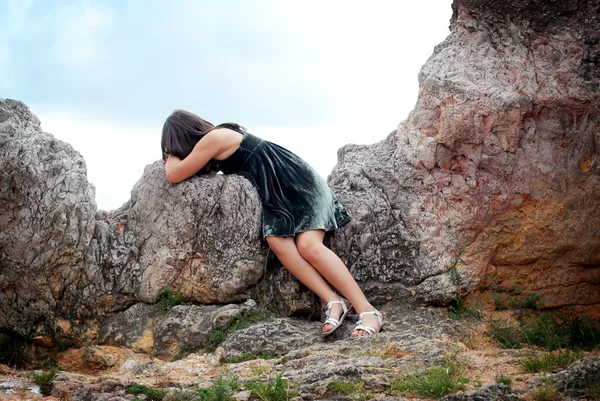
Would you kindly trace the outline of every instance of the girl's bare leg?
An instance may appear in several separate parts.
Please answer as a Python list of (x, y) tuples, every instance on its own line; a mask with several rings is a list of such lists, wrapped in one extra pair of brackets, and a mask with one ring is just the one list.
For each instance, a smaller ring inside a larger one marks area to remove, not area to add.
[[(296, 239), (297, 250), (301, 257), (309, 263), (330, 283), (337, 289), (351, 302), (358, 313), (372, 311), (375, 309), (367, 300), (364, 294), (347, 268), (340, 258), (323, 244), (323, 240), (325, 232), (322, 230), (313, 230), (297, 234)], [(363, 325), (375, 328), (379, 327), (379, 321), (377, 317), (373, 315), (365, 315), (363, 321)], [(369, 334), (362, 330), (356, 330), (351, 334), (354, 336), (360, 336)]]
[[(267, 236), (266, 239), (271, 248), (280, 261), (289, 272), (316, 294), (325, 302), (333, 300), (339, 300), (339, 296), (334, 292), (318, 271), (299, 254), (296, 244), (292, 237), (287, 237)], [(334, 306), (339, 306), (339, 315), (337, 310), (332, 310), (331, 317), (338, 318), (342, 313), (342, 309), (341, 305), (337, 304)], [(327, 324), (322, 327), (323, 332), (329, 330), (334, 326)]]

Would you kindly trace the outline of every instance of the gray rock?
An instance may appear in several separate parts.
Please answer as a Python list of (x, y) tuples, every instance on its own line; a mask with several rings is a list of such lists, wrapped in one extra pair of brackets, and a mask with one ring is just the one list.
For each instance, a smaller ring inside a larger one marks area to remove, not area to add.
[(448, 395), (440, 400), (445, 401), (520, 401), (525, 399), (520, 396), (524, 392), (510, 388), (512, 387), (503, 384), (494, 384), (492, 385), (485, 386), (479, 389), (467, 392)]
[(154, 354), (163, 356), (176, 355), (181, 352), (190, 352), (195, 351), (205, 345), (209, 338), (210, 332), (223, 324), (230, 318), (238, 314), (241, 308), (237, 305), (229, 305), (221, 307), (209, 306), (179, 305), (171, 309), (163, 316), (156, 318), (153, 323), (153, 333), (154, 337), (153, 350)]
[[(475, 288), (508, 290), (518, 283), (524, 292), (536, 292), (548, 309), (569, 306), (576, 312), (593, 312), (600, 302), (596, 272), (600, 265), (600, 210), (600, 68), (598, 64), (598, 19), (589, 17), (600, 5), (600, 0), (577, 2), (455, 0), (450, 36), (437, 47), (419, 74), (420, 92), (416, 108), (384, 141), (371, 145), (347, 145), (338, 151), (338, 163), (328, 181), (354, 217), (350, 223), (326, 238), (375, 303), (411, 301), (445, 305), (458, 293), (465, 295)], [(260, 236), (260, 201), (251, 183), (239, 176), (194, 177), (178, 185), (168, 184), (160, 161), (146, 167), (128, 202), (115, 211), (97, 211), (83, 158), (68, 145), (41, 131), (39, 121), (20, 101), (0, 100), (0, 239), (0, 328), (49, 345), (57, 334), (88, 346), (97, 340), (95, 326), (102, 338), (117, 339), (109, 334), (127, 320), (115, 318), (110, 329), (103, 322), (139, 303), (152, 303), (164, 286), (187, 300), (210, 305), (256, 298), (256, 285), (266, 267), (266, 247)], [(283, 270), (273, 270), (262, 289), (287, 312), (313, 316), (319, 307), (312, 296)], [(185, 308), (177, 318), (162, 321), (194, 335), (170, 338), (160, 325), (150, 330), (120, 329), (127, 338), (158, 340), (157, 352), (172, 352), (174, 342), (201, 343), (202, 335), (194, 328), (206, 322)], [(143, 307), (130, 312), (139, 324), (150, 324)]]
[(133, 190), (131, 200), (114, 212), (96, 211), (93, 186), (87, 181), (85, 164), (81, 156), (68, 145), (41, 131), (39, 121), (23, 103), (0, 99), (0, 168), (0, 178), (4, 184), (0, 192), (0, 328), (18, 333), (28, 339), (36, 337), (45, 343), (57, 333), (86, 342), (95, 340), (90, 335), (94, 320), (126, 309), (138, 302), (152, 302), (165, 286), (184, 299), (207, 303), (222, 303), (247, 300), (253, 293), (253, 287), (262, 275), (266, 251), (260, 236), (260, 203), (256, 191), (248, 181), (238, 176), (195, 177), (177, 185), (168, 184), (160, 161), (148, 166)]
[(223, 325), (228, 319), (238, 314), (241, 309), (249, 307), (231, 304), (223, 306), (209, 305), (205, 306), (191, 305), (177, 305), (166, 311), (162, 311), (154, 305), (137, 304), (124, 311), (116, 314), (102, 321), (99, 328), (98, 343), (112, 345), (122, 345), (135, 350), (145, 352), (164, 357), (172, 357), (198, 350), (204, 346), (208, 340), (211, 332), (216, 328)]
[(589, 389), (593, 386), (597, 387), (600, 386), (600, 358), (595, 356), (591, 356), (557, 373), (548, 375), (542, 378), (536, 378), (530, 381), (530, 387), (537, 387), (545, 380), (549, 380), (554, 383), (559, 391), (568, 396), (577, 397), (586, 397)]
[(0, 180), (3, 184), (0, 188), (0, 328), (11, 330), (27, 338), (47, 335), (53, 332), (52, 327), (57, 313), (68, 313), (72, 315), (81, 303), (81, 297), (76, 287), (84, 271), (86, 247), (92, 236), (94, 228), (94, 215), (96, 210), (94, 187), (87, 182), (85, 162), (82, 157), (69, 145), (56, 140), (53, 136), (40, 130), (40, 122), (23, 103), (0, 99)]
[(193, 401), (200, 398), (200, 396), (198, 392), (189, 389), (183, 388), (168, 388), (165, 396), (162, 401)]
[(277, 356), (286, 354), (292, 350), (303, 348), (315, 343), (320, 340), (319, 328), (320, 324), (316, 322), (311, 322), (287, 318), (280, 318), (257, 323), (247, 328), (233, 332), (222, 345), (223, 349), (222, 359), (226, 361), (239, 358), (246, 354), (256, 354), (265, 353)]

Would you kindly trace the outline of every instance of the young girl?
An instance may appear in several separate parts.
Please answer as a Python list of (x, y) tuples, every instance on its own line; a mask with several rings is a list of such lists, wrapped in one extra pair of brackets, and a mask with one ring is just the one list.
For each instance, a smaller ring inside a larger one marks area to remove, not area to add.
[[(288, 271), (315, 293), (327, 304), (326, 319), (321, 328), (322, 335), (327, 336), (333, 333), (341, 324), (348, 313), (354, 308), (360, 314), (352, 337), (377, 334), (383, 324), (382, 316), (367, 300), (351, 274), (340, 258), (323, 244), (325, 232), (339, 228), (350, 220), (348, 212), (338, 201), (326, 183), (307, 163), (291, 152), (277, 145), (253, 136), (238, 124), (228, 123), (215, 126), (189, 111), (177, 110), (168, 117), (163, 128), (161, 144), (167, 179), (174, 185), (194, 175), (221, 171), (225, 174), (239, 174), (246, 178), (257, 188), (262, 204), (262, 234), (275, 254)], [(347, 298), (340, 297), (333, 291), (325, 279)]]

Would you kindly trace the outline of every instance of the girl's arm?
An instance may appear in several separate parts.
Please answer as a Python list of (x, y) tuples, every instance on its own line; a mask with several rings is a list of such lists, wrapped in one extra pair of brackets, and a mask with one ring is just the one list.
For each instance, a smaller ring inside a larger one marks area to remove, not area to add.
[(214, 135), (212, 130), (201, 139), (197, 143), (190, 154), (186, 158), (182, 160), (173, 155), (169, 155), (165, 165), (165, 170), (168, 181), (173, 184), (178, 183), (188, 178), (193, 175), (211, 160), (215, 156), (222, 152), (222, 142), (219, 136)]

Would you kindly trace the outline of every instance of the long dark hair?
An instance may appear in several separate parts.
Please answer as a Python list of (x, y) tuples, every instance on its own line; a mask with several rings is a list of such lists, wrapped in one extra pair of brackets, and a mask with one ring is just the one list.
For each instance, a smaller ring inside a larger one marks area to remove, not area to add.
[[(182, 160), (189, 155), (199, 140), (206, 134), (214, 129), (223, 127), (243, 129), (243, 127), (235, 123), (224, 123), (216, 126), (205, 120), (193, 113), (183, 110), (175, 110), (167, 119), (163, 126), (161, 142), (162, 156), (163, 160), (166, 160), (169, 154), (176, 156)], [(202, 174), (211, 171), (211, 162), (208, 162), (198, 173)]]

